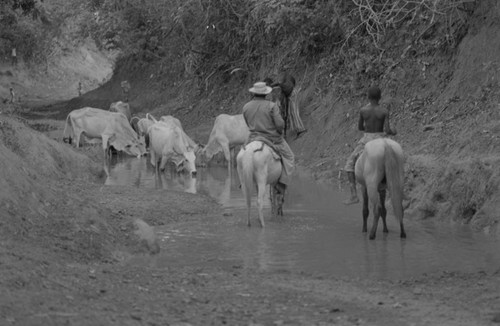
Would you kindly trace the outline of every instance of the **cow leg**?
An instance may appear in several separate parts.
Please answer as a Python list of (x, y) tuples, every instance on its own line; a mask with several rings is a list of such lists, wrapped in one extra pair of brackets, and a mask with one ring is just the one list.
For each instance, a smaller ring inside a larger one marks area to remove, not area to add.
[(82, 131), (78, 129), (76, 130), (75, 131), (75, 147), (78, 148), (80, 147), (80, 139)]
[(232, 165), (232, 167), (235, 167), (236, 165), (236, 159), (235, 159), (237, 154), (237, 150), (236, 147), (232, 146), (234, 147), (230, 147), (230, 158)]
[(367, 190), (368, 189), (364, 186), (362, 186), (362, 190), (363, 202), (362, 214), (363, 220), (362, 232), (365, 233), (367, 232), (367, 222), (369, 214), (369, 200)]
[(104, 170), (107, 176), (109, 176), (108, 162), (110, 161), (110, 153), (109, 155), (110, 148), (108, 144), (108, 141), (109, 137), (103, 134), (102, 139), (103, 154)]
[(158, 177), (160, 174), (160, 165), (158, 161), (159, 160), (157, 160), (154, 166), (155, 170), (155, 173)]
[(150, 162), (153, 167), (155, 167), (155, 172), (156, 170), (157, 163), (156, 159), (156, 155), (154, 150), (150, 150), (149, 154), (150, 156)]
[(159, 167), (160, 171), (162, 171), (162, 173), (165, 169), (165, 167), (168, 161), (169, 157), (166, 155), (162, 155), (161, 160)]
[(223, 150), (224, 154), (228, 167), (228, 171), (231, 171), (232, 162), (231, 159), (231, 151), (227, 142), (223, 142), (222, 144), (221, 142), (221, 146)]
[(163, 185), (162, 176), (159, 171), (159, 164), (156, 162), (154, 166), (154, 171), (155, 185), (157, 189), (163, 189)]

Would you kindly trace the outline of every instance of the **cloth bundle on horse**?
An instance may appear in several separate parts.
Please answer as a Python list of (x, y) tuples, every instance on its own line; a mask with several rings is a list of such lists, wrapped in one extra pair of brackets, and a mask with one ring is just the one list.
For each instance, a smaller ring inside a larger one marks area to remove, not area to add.
[(282, 75), (280, 82), (273, 83), (271, 79), (267, 77), (267, 83), (274, 88), (279, 88), (280, 92), (272, 98), (279, 103), (281, 114), (285, 123), (284, 134), (286, 138), (291, 132), (295, 133), (297, 138), (307, 131), (300, 116), (297, 100), (297, 90), (295, 89), (296, 83), (295, 78), (287, 72)]

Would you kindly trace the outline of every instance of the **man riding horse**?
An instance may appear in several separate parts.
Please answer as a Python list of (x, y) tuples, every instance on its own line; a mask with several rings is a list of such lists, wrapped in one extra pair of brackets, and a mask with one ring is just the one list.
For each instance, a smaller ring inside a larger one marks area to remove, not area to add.
[(266, 96), (271, 93), (272, 88), (267, 86), (265, 82), (257, 82), (249, 90), (253, 95), (253, 99), (244, 105), (243, 110), (243, 116), (248, 126), (250, 133), (247, 144), (254, 140), (262, 140), (271, 145), (281, 156), (283, 169), (276, 187), (279, 192), (284, 194), (287, 186), (290, 182), (290, 178), (295, 168), (294, 159), (294, 155), (292, 151), (284, 138), (284, 122), (277, 104), (266, 99)]
[(383, 137), (387, 135), (396, 135), (396, 130), (391, 129), (389, 119), (389, 111), (385, 107), (378, 105), (381, 98), (381, 91), (379, 87), (373, 86), (368, 89), (367, 95), (369, 103), (360, 109), (358, 124), (358, 130), (364, 131), (363, 137), (358, 141), (357, 145), (352, 153), (349, 157), (344, 168), (347, 173), (348, 179), (350, 183), (351, 195), (350, 199), (343, 203), (347, 205), (358, 203), (359, 199), (357, 193), (355, 175), (354, 169), (356, 160), (363, 151), (366, 143), (374, 139)]

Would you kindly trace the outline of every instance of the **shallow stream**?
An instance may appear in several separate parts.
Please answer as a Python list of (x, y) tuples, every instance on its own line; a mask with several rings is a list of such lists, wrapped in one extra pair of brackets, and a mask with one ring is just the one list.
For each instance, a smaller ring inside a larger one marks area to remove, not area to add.
[(404, 219), (408, 239), (399, 239), (399, 228), (393, 216), (387, 215), (389, 234), (384, 234), (379, 224), (376, 240), (370, 240), (362, 231), (361, 204), (346, 206), (341, 203), (348, 194), (331, 185), (318, 184), (305, 175), (296, 176), (286, 196), (283, 217), (272, 218), (268, 202), (265, 211), (266, 229), (261, 229), (258, 223), (255, 195), (252, 204), (252, 228), (246, 226), (246, 209), (235, 168), (230, 177), (226, 167), (199, 168), (197, 178), (166, 171), (158, 181), (146, 158), (125, 158), (112, 165), (106, 184), (160, 188), (208, 195), (225, 207), (222, 216), (209, 216), (200, 222), (170, 224), (156, 229), (162, 240), (162, 251), (157, 264), (173, 264), (227, 263), (237, 267), (255, 267), (262, 270), (275, 270), (344, 277), (406, 279), (428, 273), (447, 271), (473, 272), (478, 271), (493, 272), (500, 269), (500, 240), (472, 230), (467, 226)]

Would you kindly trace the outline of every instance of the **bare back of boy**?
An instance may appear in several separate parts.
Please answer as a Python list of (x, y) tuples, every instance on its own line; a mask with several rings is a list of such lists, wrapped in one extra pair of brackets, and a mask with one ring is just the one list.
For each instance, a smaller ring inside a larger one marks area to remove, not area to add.
[(370, 103), (360, 109), (359, 130), (368, 133), (383, 133), (384, 131), (388, 134), (392, 134), (392, 131), (389, 125), (388, 115), (388, 111), (386, 108), (373, 103)]

